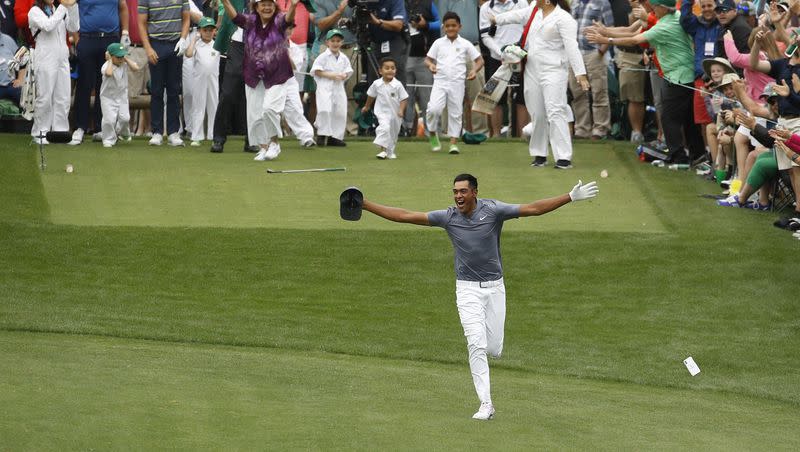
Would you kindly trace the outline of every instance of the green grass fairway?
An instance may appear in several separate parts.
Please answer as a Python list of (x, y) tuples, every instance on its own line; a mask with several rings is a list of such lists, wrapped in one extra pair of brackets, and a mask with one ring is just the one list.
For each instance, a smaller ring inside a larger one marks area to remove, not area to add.
[[(479, 176), (481, 195), (516, 202), (527, 202), (567, 190), (581, 177), (584, 181), (599, 179), (600, 169), (608, 167), (611, 177), (603, 181), (603, 198), (592, 202), (592, 208), (570, 210), (557, 219), (543, 217), (535, 222), (508, 222), (508, 230), (575, 230), (664, 232), (664, 228), (640, 191), (628, 189), (636, 180), (629, 167), (619, 164), (619, 154), (610, 151), (610, 145), (588, 145), (577, 154), (583, 165), (574, 171), (563, 172), (550, 169), (534, 172), (528, 167), (527, 148), (521, 142), (507, 142), (491, 146), (463, 146), (463, 154), (457, 157), (430, 151), (426, 142), (403, 143), (398, 161), (381, 161), (375, 158), (374, 146), (364, 141), (351, 143), (348, 148), (316, 148), (307, 151), (287, 139), (281, 157), (273, 162), (253, 162), (253, 155), (240, 152), (238, 142), (227, 147), (235, 150), (218, 155), (209, 153), (207, 147), (191, 148), (147, 147), (141, 142), (121, 144), (113, 150), (104, 149), (97, 142), (77, 148), (61, 145), (48, 148), (48, 167), (43, 180), (53, 224), (128, 226), (203, 226), (319, 229), (342, 228), (337, 205), (339, 193), (349, 185), (360, 186), (371, 198), (423, 211), (438, 209), (452, 202), (452, 178), (460, 172), (471, 172)], [(346, 172), (267, 175), (266, 169), (295, 169), (346, 167)], [(350, 227), (359, 229), (399, 229), (404, 227), (373, 218), (367, 219)], [(610, 209), (627, 214), (606, 216), (599, 213)], [(74, 165), (75, 173), (69, 175), (63, 171), (67, 163)]]
[[(106, 150), (97, 145), (48, 147), (48, 168), (43, 174), (28, 137), (5, 135), (0, 140), (0, 442), (0, 450), (174, 449), (189, 450), (468, 450), (598, 449), (603, 450), (800, 450), (800, 306), (797, 281), (798, 240), (771, 225), (777, 214), (718, 207), (700, 194), (717, 193), (716, 187), (692, 174), (655, 168), (637, 162), (629, 143), (577, 143), (574, 170), (530, 169), (525, 144), (511, 141), (464, 147), (462, 156), (431, 154), (421, 142), (400, 143), (398, 161), (376, 161), (371, 143), (353, 140), (346, 149), (302, 150), (287, 140), (278, 162), (257, 163), (234, 141), (222, 156), (199, 149), (148, 148), (143, 140)], [(462, 170), (477, 174), (482, 195), (518, 203), (567, 192), (578, 179), (599, 181), (601, 197), (540, 217), (507, 222), (502, 241), (508, 303), (504, 356), (491, 364), (496, 420), (485, 424), (469, 419), (477, 407), (455, 303), (451, 244), (442, 230), (389, 223), (367, 215), (358, 223), (338, 219), (338, 193), (349, 184), (361, 186), (372, 200), (422, 211), (451, 205), (451, 180)], [(268, 176), (264, 170), (323, 167), (345, 166), (348, 172)], [(681, 361), (691, 354), (703, 372), (691, 378)], [(64, 173), (66, 163), (75, 165), (75, 174)]]

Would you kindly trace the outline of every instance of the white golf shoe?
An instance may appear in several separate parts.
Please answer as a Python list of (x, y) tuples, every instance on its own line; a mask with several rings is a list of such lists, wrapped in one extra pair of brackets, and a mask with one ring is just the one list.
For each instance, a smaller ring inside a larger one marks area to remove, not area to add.
[(175, 132), (176, 133), (169, 134), (168, 137), (168, 144), (171, 146), (179, 147), (185, 146), (184, 142), (181, 138), (179, 133)]
[(267, 150), (266, 156), (266, 160), (272, 160), (276, 159), (281, 152), (280, 144), (272, 142), (269, 146)]
[(81, 144), (84, 136), (84, 131), (82, 128), (78, 128), (73, 132), (71, 141), (67, 144), (72, 146), (79, 145)]
[(379, 159), (383, 159), (382, 160), (387, 158), (388, 154), (386, 151), (381, 151), (375, 156)]
[(388, 159), (392, 160), (397, 159), (397, 156), (395, 152), (393, 151), (392, 151), (388, 153), (387, 158)]
[(479, 410), (472, 416), (473, 419), (482, 420), (489, 420), (493, 419), (495, 412), (493, 405), (489, 402), (481, 403)]
[(163, 141), (163, 136), (160, 134), (155, 134), (155, 132), (149, 141), (148, 144), (152, 146), (161, 146)]
[(268, 151), (267, 149), (262, 147), (258, 152), (254, 158), (254, 161), (263, 161), (267, 160), (267, 155)]

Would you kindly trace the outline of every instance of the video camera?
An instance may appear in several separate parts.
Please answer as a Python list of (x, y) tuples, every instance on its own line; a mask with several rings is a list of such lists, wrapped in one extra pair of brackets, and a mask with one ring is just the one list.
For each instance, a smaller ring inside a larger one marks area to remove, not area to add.
[(338, 23), (339, 28), (345, 28), (357, 35), (362, 35), (368, 32), (368, 28), (370, 13), (374, 11), (380, 0), (348, 0), (348, 6), (353, 10), (353, 14), (352, 18), (342, 18)]

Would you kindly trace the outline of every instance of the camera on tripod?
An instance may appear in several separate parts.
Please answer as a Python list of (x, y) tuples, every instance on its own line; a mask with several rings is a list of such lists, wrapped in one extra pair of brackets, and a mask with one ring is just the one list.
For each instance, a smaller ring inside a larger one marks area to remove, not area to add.
[(345, 28), (357, 35), (365, 33), (368, 31), (368, 27), (371, 11), (373, 11), (373, 7), (377, 6), (380, 0), (348, 0), (348, 5), (353, 11), (352, 18), (341, 18), (337, 25), (341, 28)]

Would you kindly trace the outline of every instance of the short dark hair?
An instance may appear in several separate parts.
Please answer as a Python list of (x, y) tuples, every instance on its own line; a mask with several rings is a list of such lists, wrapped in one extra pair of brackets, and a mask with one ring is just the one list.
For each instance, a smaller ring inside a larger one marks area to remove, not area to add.
[(478, 183), (477, 178), (470, 174), (466, 173), (458, 174), (454, 179), (453, 184), (460, 181), (467, 181), (470, 188), (477, 190), (478, 188)]
[(393, 57), (387, 56), (388, 57), (384, 57), (379, 60), (379, 67), (382, 67), (385, 63), (390, 62), (394, 63), (395, 65), (396, 66), (397, 66), (397, 62)]
[(458, 14), (454, 12), (450, 11), (449, 11), (444, 14), (444, 15), (441, 20), (441, 23), (444, 24), (447, 20), (452, 19), (456, 20), (457, 24), (461, 24), (460, 18)]

